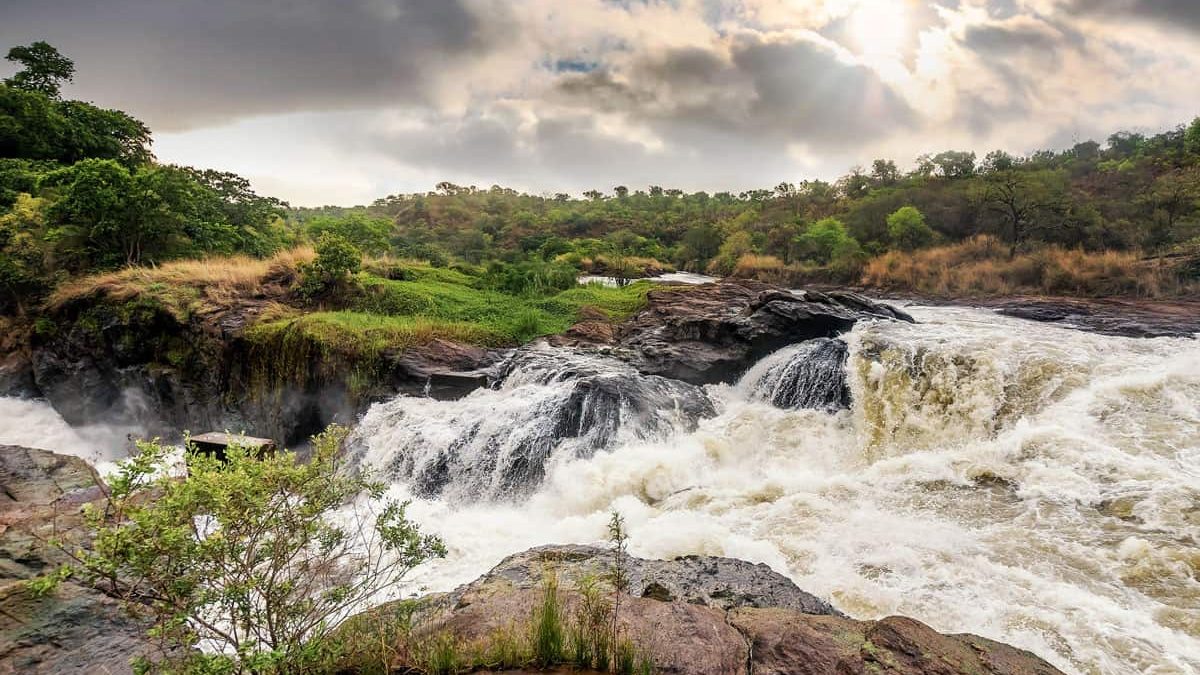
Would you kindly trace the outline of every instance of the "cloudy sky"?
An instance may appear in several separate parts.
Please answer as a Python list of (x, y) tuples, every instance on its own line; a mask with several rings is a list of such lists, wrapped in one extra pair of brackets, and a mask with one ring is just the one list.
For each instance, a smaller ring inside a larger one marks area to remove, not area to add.
[(499, 184), (539, 193), (655, 184), (692, 190), (738, 190), (809, 178), (833, 178), (881, 156), (908, 166), (919, 153), (950, 149), (1025, 151), (1063, 146), (1123, 129), (1157, 132), (1200, 116), (1200, 0), (0, 0), (0, 47), (46, 39), (77, 62), (77, 78), (66, 95), (130, 111), (155, 130), (158, 159), (235, 171), (251, 178), (260, 191), (303, 205), (365, 203), (389, 193), (425, 191), (441, 180), (484, 186)]

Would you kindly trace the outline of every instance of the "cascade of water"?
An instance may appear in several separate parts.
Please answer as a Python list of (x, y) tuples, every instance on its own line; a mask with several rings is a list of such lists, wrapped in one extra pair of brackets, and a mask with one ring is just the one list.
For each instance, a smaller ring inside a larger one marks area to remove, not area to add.
[(503, 368), (504, 376), (498, 388), (480, 390), (458, 401), (444, 402), (403, 396), (373, 407), (364, 417), (354, 437), (363, 461), (383, 469), (393, 477), (410, 480), (416, 492), (423, 495), (447, 494), (465, 500), (508, 498), (524, 495), (540, 483), (549, 461), (592, 456), (595, 452), (621, 442), (664, 438), (673, 433), (694, 429), (697, 420), (715, 413), (703, 389), (665, 378), (641, 375), (628, 366), (612, 359), (546, 347), (533, 347), (516, 353)]
[(816, 409), (834, 411), (848, 407), (850, 403), (850, 394), (846, 381), (845, 366), (848, 352), (846, 343), (839, 339), (820, 338), (782, 349), (763, 359), (746, 373), (737, 385), (737, 389), (742, 395), (754, 400), (768, 401), (778, 407), (789, 409)]
[[(844, 372), (853, 407), (832, 413), (819, 404), (835, 386), (804, 388), (800, 382), (829, 383), (809, 370), (837, 358), (834, 344), (799, 344), (765, 358), (736, 385), (705, 388), (716, 413), (687, 424), (648, 425), (635, 413), (594, 427), (595, 446), (570, 436), (551, 443), (550, 459), (538, 473), (541, 483), (519, 502), (476, 504), (456, 498), (460, 490), (446, 486), (440, 499), (416, 499), (412, 514), (444, 536), (452, 548), (450, 558), (416, 573), (413, 582), (444, 589), (474, 577), (506, 554), (548, 541), (591, 543), (603, 539), (607, 512), (617, 508), (628, 518), (633, 553), (661, 558), (694, 553), (728, 555), (770, 564), (857, 618), (906, 613), (945, 631), (970, 631), (1030, 649), (1071, 673), (1200, 672), (1200, 517), (1200, 343), (1183, 339), (1134, 340), (1086, 334), (965, 309), (917, 308), (920, 324), (864, 323), (847, 336), (848, 356)], [(452, 485), (473, 485), (469, 460), (487, 437), (499, 456), (550, 425), (582, 382), (599, 375), (596, 362), (556, 365), (518, 367), (498, 392), (481, 392), (461, 402), (391, 403), (374, 410), (360, 432), (380, 435), (368, 444), (383, 458), (412, 445), (418, 453), (445, 452), (460, 438), (473, 449), (454, 463)], [(421, 482), (401, 470), (395, 497), (423, 491)], [(793, 408), (819, 388), (817, 409)], [(388, 414), (404, 416), (394, 424), (381, 423)]]

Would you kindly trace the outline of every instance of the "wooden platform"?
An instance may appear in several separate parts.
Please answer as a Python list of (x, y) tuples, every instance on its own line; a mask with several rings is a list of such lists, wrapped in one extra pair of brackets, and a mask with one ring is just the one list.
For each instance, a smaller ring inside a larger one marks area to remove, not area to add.
[(211, 432), (190, 437), (190, 442), (201, 453), (213, 456), (224, 462), (227, 448), (234, 445), (241, 447), (261, 458), (276, 451), (276, 444), (272, 439), (259, 438), (221, 432)]

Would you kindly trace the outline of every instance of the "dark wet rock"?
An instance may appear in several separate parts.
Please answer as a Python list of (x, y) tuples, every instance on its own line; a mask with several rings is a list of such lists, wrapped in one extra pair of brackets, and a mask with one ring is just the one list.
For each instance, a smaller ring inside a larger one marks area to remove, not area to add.
[[(909, 675), (939, 674), (1060, 675), (1059, 671), (1031, 653), (973, 635), (944, 635), (913, 619), (893, 616), (876, 621), (859, 621), (846, 617), (766, 566), (727, 558), (688, 556), (665, 562), (626, 557), (623, 564), (629, 573), (630, 595), (621, 599), (619, 620), (627, 634), (652, 655), (657, 672), (703, 675), (726, 673), (733, 675), (837, 675), (881, 672)], [(415, 615), (417, 637), (449, 633), (468, 644), (486, 644), (491, 636), (529, 617), (541, 600), (544, 575), (555, 574), (568, 611), (579, 601), (574, 589), (580, 580), (606, 574), (613, 562), (610, 551), (586, 546), (544, 546), (510, 556), (482, 577), (451, 592), (424, 597)], [(389, 616), (394, 610), (390, 604), (365, 612), (366, 626)]]
[(1012, 299), (990, 303), (1000, 314), (1108, 335), (1145, 338), (1162, 337), (1193, 337), (1200, 333), (1200, 301), (1164, 301), (1121, 299), (1079, 299), (1055, 298), (1051, 299)]
[(770, 356), (753, 370), (762, 374), (755, 379), (748, 375), (741, 386), (749, 386), (753, 396), (784, 409), (812, 409), (834, 411), (849, 408), (851, 395), (846, 378), (845, 365), (848, 358), (848, 346), (844, 341), (834, 338), (817, 338)]
[(627, 360), (642, 372), (702, 384), (733, 381), (759, 359), (783, 347), (815, 338), (830, 338), (849, 331), (858, 321), (871, 319), (913, 321), (910, 316), (898, 309), (847, 291), (788, 291), (762, 283), (744, 280), (727, 280), (717, 283), (651, 291), (648, 296), (648, 306), (617, 329), (614, 353)]
[[(391, 476), (407, 479), (418, 494), (432, 497), (449, 493), (455, 499), (509, 499), (527, 494), (540, 484), (551, 456), (559, 453), (583, 459), (610, 448), (619, 440), (648, 440), (695, 429), (700, 419), (715, 415), (713, 404), (701, 387), (660, 377), (644, 375), (622, 362), (601, 356), (538, 345), (514, 351), (493, 373), (499, 391), (479, 392), (485, 399), (468, 399), (435, 420), (413, 414), (410, 400), (398, 399), (380, 404), (364, 418), (360, 432), (397, 434), (395, 453), (386, 467)], [(366, 439), (359, 433), (349, 443), (353, 458), (365, 451)], [(503, 423), (496, 423), (496, 399), (505, 398)]]
[(135, 656), (155, 654), (157, 647), (145, 636), (146, 625), (122, 611), (118, 602), (98, 591), (69, 580), (61, 583), (53, 593), (38, 598), (29, 592), (24, 582), (70, 561), (68, 555), (46, 543), (52, 538), (84, 544), (87, 538), (82, 516), (84, 504), (99, 503), (103, 496), (102, 487), (92, 468), (82, 459), (41, 450), (12, 446), (0, 446), (0, 609), (0, 673), (132, 673), (130, 662)]
[(39, 394), (35, 379), (32, 360), (28, 353), (22, 351), (10, 353), (0, 357), (0, 396), (23, 398), (30, 398), (35, 397)]
[(498, 353), (438, 340), (411, 350), (385, 352), (376, 363), (365, 364), (329, 353), (300, 334), (284, 336), (280, 344), (266, 344), (247, 339), (246, 330), (269, 305), (264, 301), (251, 299), (181, 317), (153, 304), (120, 303), (91, 298), (60, 309), (54, 333), (33, 338), (31, 355), (32, 375), (37, 390), (71, 425), (102, 423), (143, 428), (147, 435), (175, 439), (185, 430), (200, 432), (218, 430), (267, 437), (289, 446), (301, 443), (333, 422), (349, 424), (371, 403), (402, 393), (457, 398), (488, 382), (482, 369), (497, 361)]

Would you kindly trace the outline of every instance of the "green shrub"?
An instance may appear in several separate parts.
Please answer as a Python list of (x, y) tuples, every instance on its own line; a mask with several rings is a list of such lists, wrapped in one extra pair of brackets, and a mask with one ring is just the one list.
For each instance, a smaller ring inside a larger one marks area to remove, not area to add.
[[(292, 452), (259, 458), (236, 445), (227, 449), (225, 461), (191, 451), (186, 454), (187, 472), (182, 478), (172, 475), (169, 447), (153, 442), (138, 443), (139, 454), (120, 465), (103, 508), (89, 508), (84, 512), (94, 535), (91, 550), (80, 552), (74, 573), (120, 597), (128, 605), (150, 615), (151, 635), (178, 649), (159, 663), (143, 666), (188, 672), (253, 672), (270, 674), (308, 672), (331, 657), (328, 639), (335, 626), (361, 603), (396, 585), (411, 568), (446, 551), (440, 539), (423, 534), (405, 515), (406, 504), (381, 501), (386, 485), (341, 470), (338, 448), (347, 431), (335, 426), (315, 438), (312, 461), (301, 465)], [(331, 517), (336, 510), (365, 493), (367, 500), (359, 502), (367, 527), (342, 526)], [(204, 653), (194, 649), (202, 643), (209, 647)]]
[(315, 248), (317, 256), (312, 263), (302, 263), (301, 268), (300, 293), (306, 297), (314, 298), (346, 287), (350, 275), (359, 272), (362, 264), (362, 254), (349, 240), (333, 232), (324, 232), (320, 236)]

